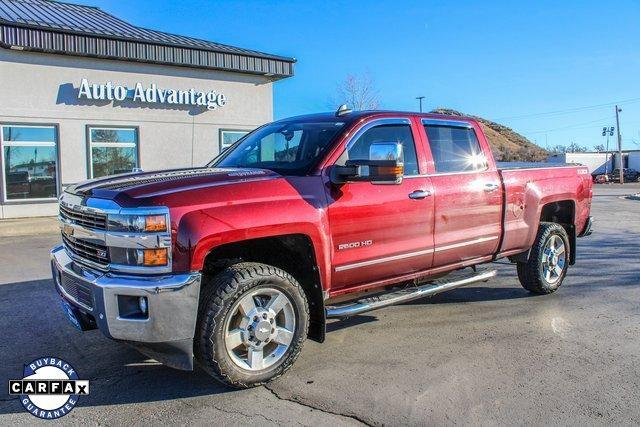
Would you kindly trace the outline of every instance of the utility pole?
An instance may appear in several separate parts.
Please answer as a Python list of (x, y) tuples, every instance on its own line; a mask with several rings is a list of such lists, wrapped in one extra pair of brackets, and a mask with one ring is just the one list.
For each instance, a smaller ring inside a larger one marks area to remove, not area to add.
[(423, 109), (422, 111), (422, 100), (426, 97), (424, 96), (419, 96), (415, 98), (418, 100), (419, 100), (419, 110), (422, 114)]
[(616, 105), (615, 108), (617, 133), (618, 145), (619, 163), (620, 161), (619, 172), (620, 184), (624, 184), (624, 172), (623, 174), (624, 164), (622, 154), (622, 144), (620, 128), (619, 119), (619, 113), (623, 110)]

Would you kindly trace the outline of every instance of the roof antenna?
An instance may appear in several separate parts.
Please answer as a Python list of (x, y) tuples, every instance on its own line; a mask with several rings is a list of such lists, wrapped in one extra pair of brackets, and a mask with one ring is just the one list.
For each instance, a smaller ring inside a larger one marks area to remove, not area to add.
[(338, 117), (348, 114), (352, 112), (352, 110), (348, 108), (346, 104), (342, 104), (338, 109), (335, 114)]

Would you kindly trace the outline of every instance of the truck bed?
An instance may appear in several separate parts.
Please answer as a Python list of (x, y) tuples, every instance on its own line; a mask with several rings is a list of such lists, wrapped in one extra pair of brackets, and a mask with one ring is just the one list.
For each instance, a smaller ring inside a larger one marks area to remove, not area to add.
[(573, 221), (578, 234), (583, 228), (588, 218), (591, 198), (591, 178), (586, 167), (577, 165), (538, 163), (500, 163), (497, 168), (504, 184), (504, 234), (501, 252), (512, 253), (525, 250), (531, 247), (535, 238), (540, 220), (542, 207), (550, 203), (572, 201), (571, 209), (574, 213)]
[(575, 164), (559, 163), (535, 162), (496, 162), (497, 168), (499, 170), (506, 170), (529, 169), (552, 168), (562, 167), (575, 166)]

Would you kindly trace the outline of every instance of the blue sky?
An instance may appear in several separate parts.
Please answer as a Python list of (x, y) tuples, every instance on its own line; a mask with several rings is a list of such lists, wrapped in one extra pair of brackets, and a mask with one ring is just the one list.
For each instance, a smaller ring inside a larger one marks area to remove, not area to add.
[(620, 102), (623, 148), (640, 149), (640, 4), (637, 0), (602, 1), (467, 1), (447, 2), (425, 1), (330, 1), (246, 0), (240, 1), (80, 0), (79, 3), (94, 5), (136, 25), (297, 58), (295, 77), (274, 84), (275, 118), (325, 110), (338, 84), (348, 74), (369, 74), (376, 84), (383, 109), (418, 110), (416, 96), (425, 95), (425, 108), (446, 107), (496, 120), (514, 128), (542, 146), (566, 145), (573, 142), (589, 147), (606, 141), (601, 135), (601, 127), (615, 125), (613, 102)]

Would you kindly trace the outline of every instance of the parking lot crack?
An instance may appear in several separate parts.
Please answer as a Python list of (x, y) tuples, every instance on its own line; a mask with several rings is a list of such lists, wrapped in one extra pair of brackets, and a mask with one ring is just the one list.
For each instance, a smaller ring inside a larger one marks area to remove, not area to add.
[[(212, 408), (223, 413), (233, 415), (239, 415), (251, 419), (258, 417), (262, 418), (266, 421), (270, 422), (277, 425), (278, 421), (269, 418), (262, 414), (258, 413), (252, 414), (248, 414), (243, 412), (225, 409), (214, 405), (212, 405)], [(185, 405), (195, 409), (195, 405), (185, 401), (186, 402), (181, 402)]]
[(338, 412), (328, 410), (291, 398), (287, 398), (280, 395), (277, 392), (265, 385), (264, 384), (264, 388), (266, 389), (279, 400), (287, 401), (293, 403), (315, 410), (328, 414), (346, 418), (353, 420), (361, 424), (369, 426), (373, 426), (374, 425), (354, 414), (346, 414)]

